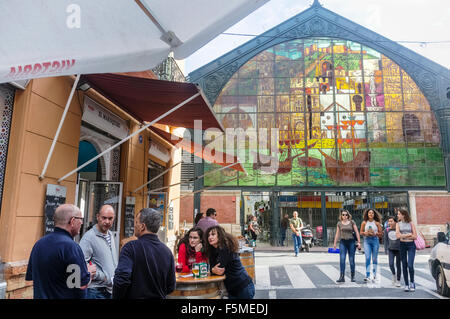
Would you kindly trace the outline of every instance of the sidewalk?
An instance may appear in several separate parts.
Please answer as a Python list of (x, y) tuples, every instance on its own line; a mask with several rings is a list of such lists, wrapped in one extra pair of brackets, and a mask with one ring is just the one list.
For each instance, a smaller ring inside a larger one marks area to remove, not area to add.
[[(255, 251), (258, 252), (293, 252), (293, 248), (294, 249), (292, 245), (288, 246), (271, 246), (270, 243), (257, 241), (256, 244)], [(319, 246), (315, 246), (310, 249), (310, 253), (328, 253), (328, 248), (333, 246), (325, 247)], [(416, 250), (416, 254), (419, 255), (428, 255), (431, 253), (432, 247), (431, 248), (427, 248), (423, 250)], [(380, 245), (379, 253), (381, 254), (385, 254), (384, 246)], [(361, 253), (362, 251), (363, 253), (364, 249), (362, 246)]]

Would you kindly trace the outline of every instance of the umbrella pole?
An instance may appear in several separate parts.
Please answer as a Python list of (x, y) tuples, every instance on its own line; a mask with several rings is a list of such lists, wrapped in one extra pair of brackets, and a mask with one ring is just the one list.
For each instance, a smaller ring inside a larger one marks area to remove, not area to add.
[(43, 180), (51, 158), (57, 141), (63, 124), (69, 108), (76, 88), (77, 86), (81, 75), (79, 74), (77, 75), (68, 99), (61, 119), (55, 135), (49, 152), (43, 169), (39, 177), (40, 180)]
[(134, 133), (128, 136), (114, 145), (109, 148), (96, 156), (82, 165), (68, 173), (59, 179), (58, 178), (58, 183), (59, 183), (69, 176), (83, 168), (110, 151), (127, 141), (133, 137), (159, 121), (163, 118), (180, 108), (194, 99), (200, 96), (200, 92), (195, 94), (181, 103), (174, 107), (169, 111), (160, 116), (156, 119), (146, 125)]

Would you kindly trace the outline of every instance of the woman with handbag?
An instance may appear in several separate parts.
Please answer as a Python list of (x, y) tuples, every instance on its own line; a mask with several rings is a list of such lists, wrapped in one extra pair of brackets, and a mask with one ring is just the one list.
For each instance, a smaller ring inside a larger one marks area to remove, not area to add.
[(340, 216), (334, 241), (334, 249), (336, 249), (336, 244), (339, 237), (340, 239), (339, 249), (340, 257), (340, 277), (337, 281), (338, 283), (345, 282), (345, 262), (347, 253), (348, 251), (351, 274), (351, 281), (355, 283), (355, 259), (356, 245), (360, 248), (360, 238), (358, 230), (356, 224), (352, 219), (351, 214), (346, 210), (342, 210)]
[[(406, 209), (397, 209), (397, 215), (398, 221), (396, 229), (396, 236), (400, 241), (400, 253), (402, 264), (405, 287), (404, 292), (415, 291), (414, 274), (414, 263), (416, 248), (415, 242), (414, 242), (417, 238), (417, 232), (415, 226), (412, 222), (409, 213)], [(409, 279), (408, 276), (408, 271), (409, 273)]]
[(381, 215), (374, 209), (365, 209), (363, 216), (363, 220), (361, 227), (360, 234), (365, 237), (364, 240), (364, 251), (366, 262), (366, 278), (364, 278), (365, 283), (370, 281), (370, 267), (371, 259), (372, 257), (373, 271), (373, 282), (378, 278), (376, 277), (377, 271), (377, 267), (378, 261), (377, 261), (380, 243), (379, 238), (383, 235), (382, 231), (381, 222)]

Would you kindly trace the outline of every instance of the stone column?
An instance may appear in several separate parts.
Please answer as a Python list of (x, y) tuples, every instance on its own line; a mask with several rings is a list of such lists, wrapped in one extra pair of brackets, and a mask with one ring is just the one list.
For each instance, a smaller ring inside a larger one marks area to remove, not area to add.
[(441, 135), (441, 146), (443, 151), (445, 168), (446, 174), (446, 188), (450, 193), (450, 108), (442, 108), (435, 110), (436, 118), (438, 122)]

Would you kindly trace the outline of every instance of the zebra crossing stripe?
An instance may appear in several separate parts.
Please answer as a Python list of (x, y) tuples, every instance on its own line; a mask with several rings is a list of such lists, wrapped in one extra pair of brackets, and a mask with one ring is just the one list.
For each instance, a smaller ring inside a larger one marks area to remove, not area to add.
[(295, 288), (316, 288), (316, 286), (310, 279), (300, 265), (284, 265), (284, 267), (291, 283), (294, 289)]
[[(387, 278), (382, 275), (382, 272), (389, 271), (390, 274), (390, 269), (386, 270), (386, 267), (382, 267), (379, 263), (377, 269), (377, 278), (374, 283), (371, 281), (367, 283), (367, 287), (370, 288), (389, 288), (396, 287), (392, 285), (392, 280), (391, 280)], [(356, 267), (356, 271), (361, 274), (362, 274), (365, 279), (366, 275), (366, 268), (365, 266), (357, 265)], [(373, 272), (373, 267), (371, 264), (371, 272), (372, 270)], [(372, 271), (371, 275), (373, 279), (373, 274)]]
[(271, 285), (270, 281), (270, 277), (269, 266), (265, 265), (264, 266), (260, 266), (256, 265), (255, 268), (255, 277), (257, 278), (256, 282), (255, 289), (260, 290), (266, 289), (270, 289)]
[(360, 287), (359, 285), (354, 282), (351, 282), (350, 278), (347, 276), (345, 276), (345, 283), (336, 283), (336, 280), (338, 280), (340, 276), (340, 272), (338, 269), (331, 265), (317, 265), (318, 268), (329, 278), (337, 285), (339, 285), (339, 287)]

